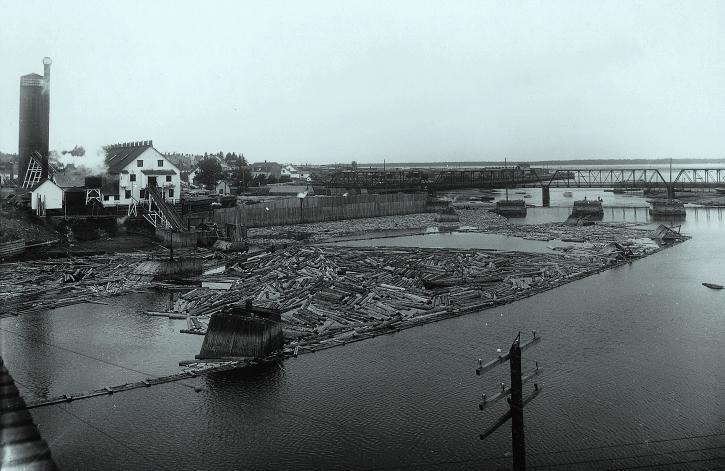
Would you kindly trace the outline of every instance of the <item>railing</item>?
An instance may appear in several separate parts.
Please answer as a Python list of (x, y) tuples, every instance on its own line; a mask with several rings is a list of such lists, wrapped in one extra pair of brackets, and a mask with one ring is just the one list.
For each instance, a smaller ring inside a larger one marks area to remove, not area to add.
[(148, 188), (149, 204), (149, 210), (148, 215), (143, 215), (153, 226), (158, 228), (160, 226), (164, 228), (175, 229), (179, 230), (183, 229), (183, 222), (172, 206), (167, 203), (155, 187)]

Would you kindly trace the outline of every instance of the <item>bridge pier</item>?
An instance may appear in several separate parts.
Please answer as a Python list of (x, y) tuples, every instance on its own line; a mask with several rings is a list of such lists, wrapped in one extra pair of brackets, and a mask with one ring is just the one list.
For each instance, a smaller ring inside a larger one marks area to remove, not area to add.
[(674, 199), (675, 197), (675, 191), (674, 184), (671, 183), (667, 185), (667, 198), (670, 199)]
[(548, 186), (542, 186), (542, 206), (545, 207), (549, 207), (550, 205), (550, 187)]

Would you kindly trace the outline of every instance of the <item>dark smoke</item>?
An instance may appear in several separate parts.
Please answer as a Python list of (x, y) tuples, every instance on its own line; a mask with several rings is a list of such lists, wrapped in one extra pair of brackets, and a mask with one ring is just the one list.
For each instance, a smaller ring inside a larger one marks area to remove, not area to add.
[(78, 157), (86, 155), (85, 154), (85, 149), (81, 146), (76, 145), (73, 149), (69, 151), (65, 151), (65, 149), (62, 153), (63, 155), (68, 154)]

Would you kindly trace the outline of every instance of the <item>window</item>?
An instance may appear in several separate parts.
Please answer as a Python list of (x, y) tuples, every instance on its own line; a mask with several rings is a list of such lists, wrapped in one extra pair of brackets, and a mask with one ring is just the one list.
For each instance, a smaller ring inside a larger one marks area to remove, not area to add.
[(118, 201), (120, 200), (120, 196), (118, 195), (114, 195), (114, 201)]
[(158, 163), (158, 167), (163, 167), (163, 165), (164, 161), (162, 160), (158, 160), (157, 163)]
[(167, 175), (166, 178), (166, 182), (170, 182), (172, 181), (172, 177), (171, 175)]
[(130, 173), (130, 180), (131, 182), (135, 182), (136, 180), (136, 175), (132, 173), (131, 175)]
[(137, 167), (143, 167), (143, 160), (137, 160)]
[(168, 197), (173, 198), (174, 196), (174, 189), (172, 188), (168, 190)]
[(129, 190), (125, 190), (125, 199), (130, 199), (131, 197), (131, 191)]
[(104, 201), (109, 201), (109, 197), (108, 195), (104, 195), (103, 197)]

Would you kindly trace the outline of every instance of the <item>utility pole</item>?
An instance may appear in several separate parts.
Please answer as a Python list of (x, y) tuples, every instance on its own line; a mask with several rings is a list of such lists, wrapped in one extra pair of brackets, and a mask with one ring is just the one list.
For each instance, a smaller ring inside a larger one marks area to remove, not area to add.
[(537, 361), (535, 370), (525, 376), (522, 376), (521, 355), (523, 350), (537, 343), (540, 339), (533, 330), (531, 339), (521, 345), (520, 340), (521, 335), (520, 331), (511, 346), (508, 354), (500, 355), (500, 349), (498, 358), (484, 365), (481, 359), (478, 360), (479, 364), (475, 374), (480, 375), (507, 361), (510, 361), (510, 378), (511, 384), (508, 389), (501, 382), (501, 391), (489, 398), (486, 394), (482, 394), (482, 401), (479, 405), (479, 409), (483, 410), (488, 406), (507, 396), (507, 401), (510, 409), (503, 415), (490, 427), (479, 436), (481, 440), (485, 439), (511, 418), (511, 426), (513, 461), (513, 470), (518, 471), (526, 470), (525, 436), (524, 431), (523, 409), (525, 405), (536, 397), (541, 389), (538, 384), (534, 382), (534, 391), (524, 399), (523, 394), (523, 385), (541, 372)]

